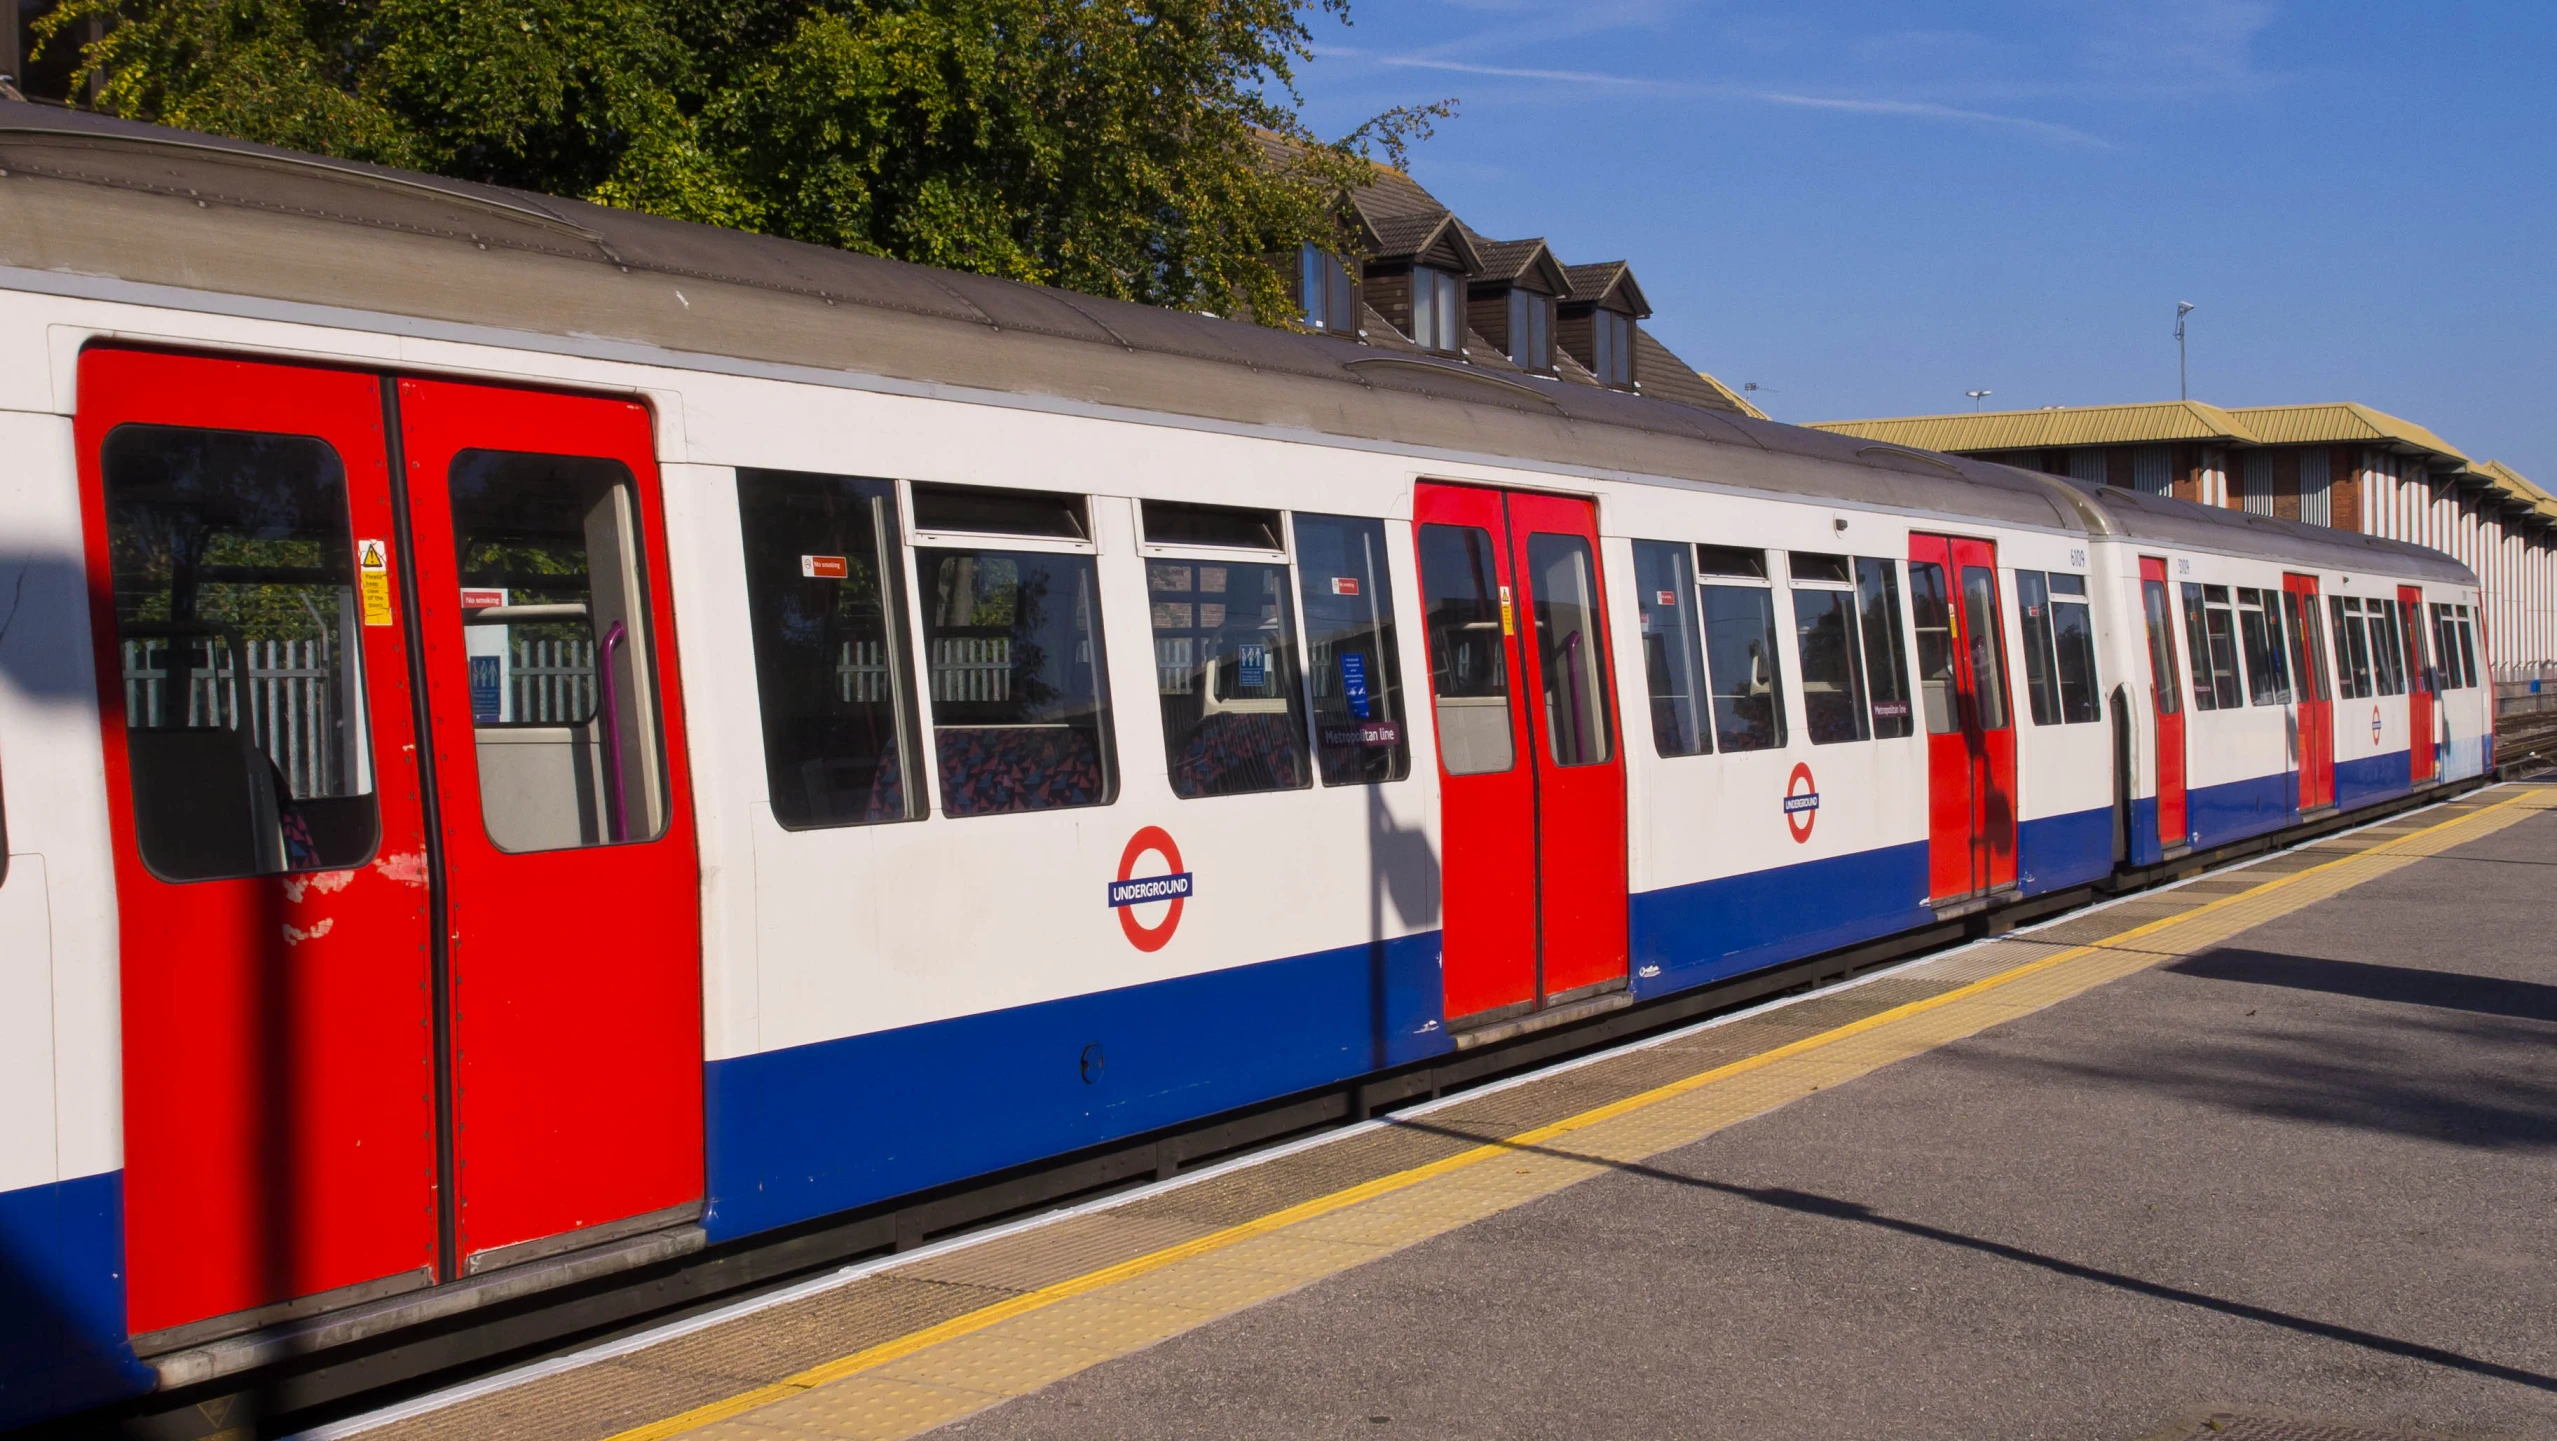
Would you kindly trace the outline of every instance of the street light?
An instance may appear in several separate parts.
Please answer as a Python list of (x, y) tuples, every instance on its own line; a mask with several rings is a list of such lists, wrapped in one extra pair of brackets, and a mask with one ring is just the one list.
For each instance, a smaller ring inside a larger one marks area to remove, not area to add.
[(2186, 332), (2185, 317), (2198, 308), (2194, 303), (2178, 301), (2177, 305), (2174, 335), (2178, 345), (2179, 359), (2179, 400), (2189, 400), (2189, 389), (2187, 383), (2186, 352)]
[(1966, 395), (1975, 401), (1975, 414), (1981, 411), (1981, 402), (1994, 392), (1988, 389), (1966, 390)]

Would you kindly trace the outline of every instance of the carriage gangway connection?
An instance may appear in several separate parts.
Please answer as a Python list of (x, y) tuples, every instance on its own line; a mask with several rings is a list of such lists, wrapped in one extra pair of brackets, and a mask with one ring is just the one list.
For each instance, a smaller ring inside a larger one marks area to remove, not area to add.
[[(945, 1434), (1004, 1438), (1608, 1436), (2224, 1438), (2534, 1436), (2557, 1434), (2557, 1256), (2545, 1174), (2557, 1137), (2557, 962), (2546, 899), (2557, 859), (2557, 786), (2510, 782), (1796, 996), (1777, 999), (1139, 1188), (865, 1262), (301, 1430), (304, 1440), (807, 1441)], [(224, 1430), (216, 1401), (196, 1434)]]

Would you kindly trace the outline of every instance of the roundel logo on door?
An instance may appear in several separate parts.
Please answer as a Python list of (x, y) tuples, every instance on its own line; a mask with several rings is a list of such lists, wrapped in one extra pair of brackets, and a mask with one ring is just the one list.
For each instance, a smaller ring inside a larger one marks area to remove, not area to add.
[[(1194, 893), (1194, 876), (1185, 869), (1177, 845), (1162, 827), (1145, 826), (1132, 835), (1124, 849), (1114, 879), (1108, 887), (1108, 905), (1117, 912), (1126, 939), (1140, 951), (1153, 952), (1168, 944), (1180, 923), (1187, 898)], [(1140, 863), (1151, 855), (1160, 863), (1140, 870)]]

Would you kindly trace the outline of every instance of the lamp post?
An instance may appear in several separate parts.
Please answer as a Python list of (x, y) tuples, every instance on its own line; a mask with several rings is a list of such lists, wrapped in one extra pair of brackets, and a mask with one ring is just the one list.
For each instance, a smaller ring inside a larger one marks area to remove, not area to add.
[(2179, 361), (2179, 400), (2189, 400), (2186, 360), (2186, 330), (2185, 317), (2198, 308), (2194, 303), (2178, 301), (2177, 305), (2174, 335), (2178, 345)]
[(1975, 413), (1979, 413), (1981, 409), (1981, 402), (1994, 392), (1987, 389), (1966, 390), (1966, 395), (1975, 401)]

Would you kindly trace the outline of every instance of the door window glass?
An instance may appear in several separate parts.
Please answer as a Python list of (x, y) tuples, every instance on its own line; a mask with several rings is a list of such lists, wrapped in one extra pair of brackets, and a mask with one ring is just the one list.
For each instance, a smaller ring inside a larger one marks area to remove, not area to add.
[(134, 827), (141, 859), (160, 878), (187, 881), (351, 867), (371, 855), (379, 832), (360, 661), (360, 603), (343, 465), (332, 447), (315, 438), (127, 424), (115, 429), (100, 447), (110, 568), (125, 709)]
[(2283, 597), (2284, 613), (2288, 631), (2291, 668), (2296, 680), (2295, 693), (2297, 700), (2323, 702), (2329, 699), (2325, 668), (2323, 643), (2318, 633), (2318, 612), (2313, 593), (2304, 600), (2300, 592), (2285, 590)]
[(2333, 622), (2338, 697), (2342, 699), (2369, 698), (2375, 694), (2367, 639), (2362, 622), (2361, 603), (2356, 597), (2329, 597)]
[(1869, 718), (1864, 690), (1854, 592), (1842, 589), (1795, 588), (1792, 597), (1802, 680), (1806, 729), (1813, 744), (1867, 740)]
[(2065, 723), (2095, 722), (2102, 719), (2090, 606), (2085, 601), (2085, 577), (2063, 573), (2050, 573), (2047, 578), (2055, 646), (2061, 716)]
[(1909, 668), (1896, 564), (1890, 560), (1860, 557), (1855, 560), (1872, 733), (1878, 738), (1900, 738), (1912, 734), (1913, 724), (1909, 694)]
[(1706, 690), (1696, 611), (1696, 587), (1691, 568), (1691, 547), (1670, 543), (1636, 541), (1633, 550), (1642, 642), (1656, 751), (1665, 758), (1706, 753), (1712, 748), (1705, 710)]
[(1176, 795), (1195, 797), (1297, 788), (1311, 784), (1287, 570), (1283, 564), (1153, 558), (1146, 561), (1158, 691), (1170, 778)]
[(465, 449), (452, 462), (450, 489), (484, 825), (492, 844), (513, 853), (653, 839), (664, 828), (663, 771), (637, 506), (630, 472), (616, 460)]
[(1994, 571), (1973, 565), (1963, 569), (1964, 601), (1964, 624), (1968, 634), (1970, 663), (1982, 731), (2004, 730), (2009, 725), (2003, 667), (2003, 648)]
[(2013, 573), (2018, 590), (2026, 686), (2030, 711), (2036, 725), (2060, 724), (2060, 718), (2055, 647), (2046, 579), (2042, 573), (2020, 570)]
[(1318, 761), (1325, 784), (1339, 785), (1398, 780), (1408, 775), (1408, 750), (1400, 690), (1401, 671), (1393, 621), (1394, 605), (1381, 522), (1375, 519), (1298, 514), (1294, 522), (1299, 571), (1302, 576)]
[(887, 481), (741, 470), (738, 485), (748, 607), (758, 685), (768, 792), (776, 821), (790, 829), (916, 819), (926, 811), (916, 756), (918, 749), (894, 485)]
[(1956, 686), (1953, 623), (1944, 568), (1936, 562), (1910, 561), (1909, 570), (1914, 627), (1916, 632), (1918, 681), (1929, 734), (1951, 734), (1963, 729)]
[(2279, 614), (2267, 605), (2271, 593), (2247, 587), (2236, 590), (2236, 614), (2249, 687), (2249, 701), (2256, 705), (2286, 704), (2291, 700), (2289, 680), (2282, 650)]
[(2437, 693), (2440, 687), (2425, 628), (2422, 623), (2422, 602), (2405, 602), (2399, 607), (2401, 633), (2406, 652), (2410, 686), (2428, 693)]
[(925, 656), (943, 812), (958, 817), (1108, 804), (1115, 798), (1116, 782), (1094, 562), (1088, 554), (918, 547), (916, 557), (925, 615)]
[(1451, 776), (1509, 771), (1515, 758), (1510, 716), (1507, 634), (1514, 622), (1505, 588), (1499, 586), (1491, 536), (1479, 527), (1432, 524), (1420, 527), (1418, 545), (1437, 732), (1443, 767)]
[(1578, 536), (1531, 532), (1527, 546), (1536, 641), (1543, 684), (1543, 712), (1549, 756), (1560, 767), (1606, 762), (1612, 752), (1610, 719), (1595, 567), (1587, 540)]
[(1700, 591), (1715, 730), (1720, 750), (1726, 753), (1781, 748), (1786, 744), (1773, 595), (1767, 587), (1707, 584)]
[(2397, 604), (2392, 600), (2375, 599), (2366, 602), (2365, 620), (2369, 633), (2377, 691), (2380, 696), (2395, 696), (2406, 692), (2406, 673), (2399, 635), (2400, 627)]
[(2142, 585), (2144, 618), (2151, 670), (2154, 706), (2159, 715), (2180, 714), (2181, 681), (2177, 666), (2169, 616), (2166, 586), (2163, 581), (2143, 578)]

